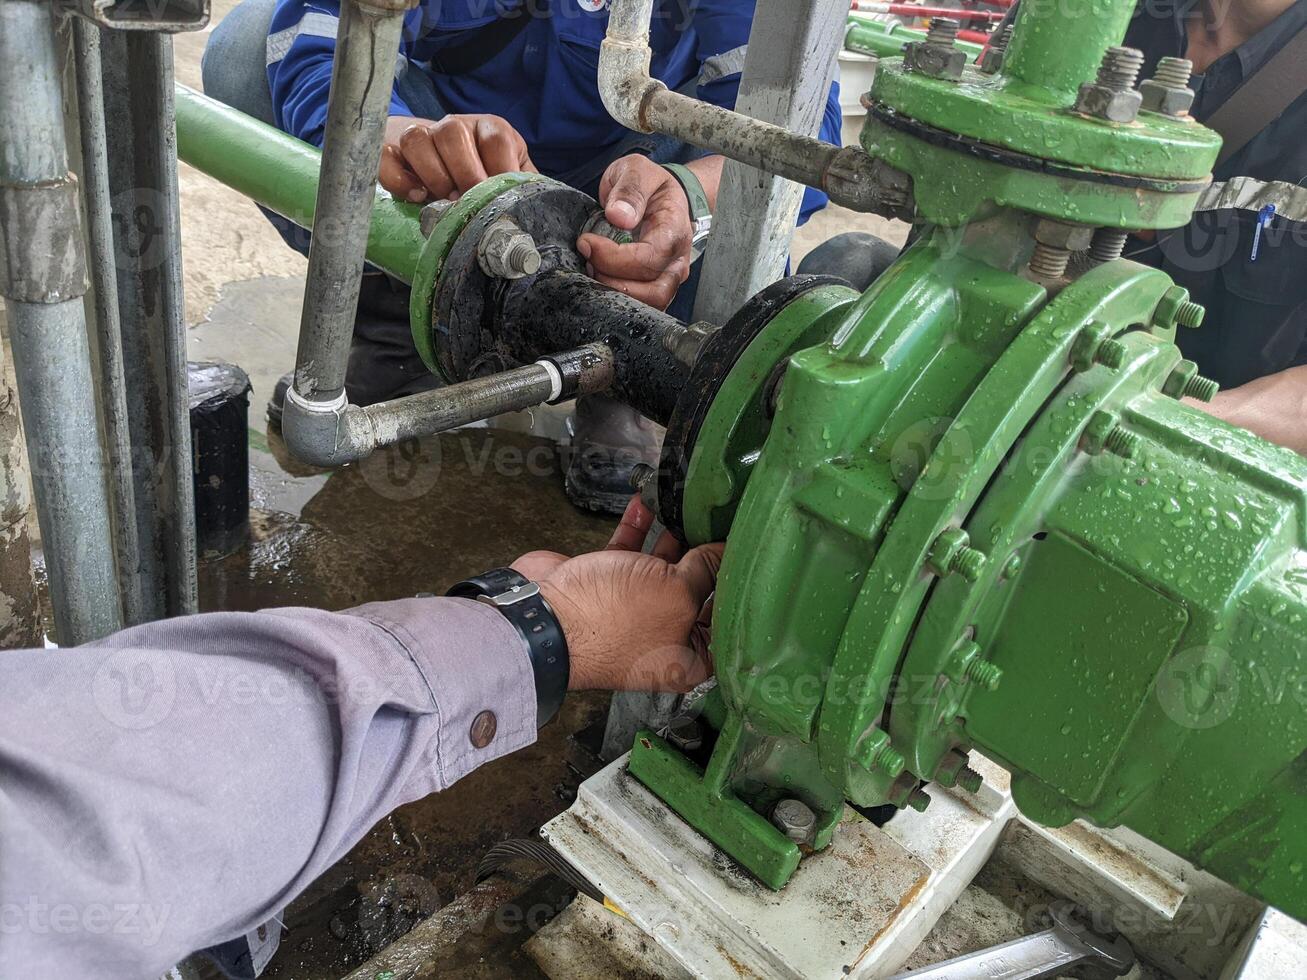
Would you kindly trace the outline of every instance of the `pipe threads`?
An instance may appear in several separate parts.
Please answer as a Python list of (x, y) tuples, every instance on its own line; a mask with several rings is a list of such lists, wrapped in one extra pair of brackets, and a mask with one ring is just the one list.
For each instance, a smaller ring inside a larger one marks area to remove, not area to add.
[(1109, 47), (1105, 53), (1098, 72), (1097, 80), (1099, 85), (1117, 92), (1127, 92), (1134, 89), (1144, 60), (1143, 53), (1137, 49), (1121, 46)]
[(1100, 263), (1110, 262), (1121, 257), (1128, 239), (1128, 232), (1122, 229), (1106, 228), (1098, 228), (1095, 233), (1088, 252), (1090, 258), (1094, 261)]
[(925, 39), (928, 44), (950, 47), (954, 46), (960, 27), (960, 22), (954, 19), (941, 17), (936, 17), (931, 20)]
[(1054, 280), (1061, 279), (1066, 273), (1071, 254), (1067, 249), (1037, 241), (1029, 263), (1030, 271), (1036, 276), (1043, 279)]
[(1153, 79), (1160, 84), (1179, 89), (1187, 88), (1191, 78), (1193, 67), (1192, 62), (1187, 59), (1171, 57), (1162, 57), (1158, 64)]

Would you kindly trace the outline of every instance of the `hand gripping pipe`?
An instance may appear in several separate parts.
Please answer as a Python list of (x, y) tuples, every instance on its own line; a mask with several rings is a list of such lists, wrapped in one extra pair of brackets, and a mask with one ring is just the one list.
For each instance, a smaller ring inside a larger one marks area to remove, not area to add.
[(835, 203), (862, 212), (891, 213), (902, 207), (908, 190), (900, 175), (855, 146), (842, 148), (670, 91), (664, 83), (651, 77), (650, 26), (655, 0), (612, 0), (608, 32), (600, 50), (599, 87), (605, 107), (616, 120), (635, 131), (669, 135), (768, 172), (825, 191)]

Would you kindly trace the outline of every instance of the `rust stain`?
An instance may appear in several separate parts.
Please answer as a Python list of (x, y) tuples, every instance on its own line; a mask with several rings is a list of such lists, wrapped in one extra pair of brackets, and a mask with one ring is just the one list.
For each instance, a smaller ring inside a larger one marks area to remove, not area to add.
[(863, 949), (854, 961), (854, 967), (867, 955), (880, 939), (883, 934), (894, 924), (897, 919), (916, 899), (923, 892), (932, 874), (928, 872), (919, 877), (904, 895), (896, 907), (886, 919), (882, 926), (865, 945)]
[(751, 970), (744, 964), (731, 955), (729, 951), (723, 946), (719, 944), (716, 949), (719, 953), (730, 965), (735, 974), (745, 980), (765, 980), (765, 978)]

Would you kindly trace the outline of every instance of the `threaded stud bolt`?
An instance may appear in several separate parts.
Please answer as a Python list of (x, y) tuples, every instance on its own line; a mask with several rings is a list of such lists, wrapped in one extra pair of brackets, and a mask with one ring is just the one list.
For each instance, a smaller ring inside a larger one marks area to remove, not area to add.
[(1001, 68), (1005, 53), (1012, 37), (1013, 25), (1008, 23), (999, 34), (991, 38), (980, 59), (978, 67), (981, 72), (987, 74), (996, 74)]
[(1095, 361), (1111, 370), (1119, 370), (1124, 364), (1128, 356), (1128, 351), (1126, 347), (1121, 341), (1114, 339), (1107, 339), (1101, 344), (1095, 356)]
[(969, 766), (965, 766), (958, 774), (956, 780), (957, 785), (967, 792), (974, 794), (980, 791), (983, 786), (983, 778), (980, 773)]
[(1118, 425), (1109, 432), (1104, 440), (1103, 447), (1106, 451), (1123, 458), (1130, 459), (1134, 458), (1141, 442), (1140, 437), (1136, 434)]
[(1205, 309), (1202, 305), (1192, 301), (1185, 301), (1179, 305), (1175, 315), (1177, 323), (1181, 326), (1192, 329), (1200, 327), (1205, 318)]
[(1045, 280), (1060, 280), (1065, 276), (1071, 257), (1070, 250), (1057, 246), (1036, 241), (1029, 263), (1030, 272), (1036, 277)]
[(954, 553), (948, 565), (948, 571), (960, 574), (966, 580), (973, 583), (977, 581), (982, 573), (988, 557), (983, 552), (965, 545)]
[(1135, 88), (1144, 60), (1144, 56), (1141, 50), (1120, 46), (1108, 48), (1099, 67), (1097, 79), (1099, 85), (1117, 92), (1128, 92)]
[(957, 38), (960, 28), (960, 21), (944, 17), (936, 17), (931, 20), (926, 35), (926, 41), (930, 44), (947, 47), (953, 47)]
[(1193, 65), (1189, 59), (1170, 57), (1162, 57), (1159, 62), (1153, 77), (1156, 82), (1175, 88), (1187, 88), (1191, 80)]
[(906, 766), (906, 761), (901, 753), (895, 749), (887, 740), (876, 752), (872, 758), (872, 766), (879, 769), (892, 776), (897, 776), (903, 772)]
[(1220, 391), (1220, 385), (1216, 381), (1197, 374), (1195, 374), (1188, 378), (1184, 388), (1182, 397), (1189, 397), (1205, 403), (1211, 402)]
[(1100, 228), (1095, 231), (1088, 253), (1090, 259), (1098, 263), (1104, 263), (1112, 261), (1121, 257), (1128, 239), (1128, 232), (1122, 229), (1108, 228)]
[(976, 657), (968, 664), (966, 670), (966, 678), (991, 693), (998, 689), (1002, 679), (1003, 673), (1001, 668), (991, 662)]
[(918, 812), (925, 812), (931, 802), (931, 796), (919, 787), (912, 791), (907, 800), (907, 805)]

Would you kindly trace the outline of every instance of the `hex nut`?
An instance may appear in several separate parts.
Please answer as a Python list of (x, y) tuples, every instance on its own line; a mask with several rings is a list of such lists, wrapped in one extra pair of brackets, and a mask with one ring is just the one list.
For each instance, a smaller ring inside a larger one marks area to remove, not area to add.
[(508, 222), (493, 225), (485, 234), (478, 247), (478, 254), (482, 270), (491, 277), (509, 279), (518, 279), (534, 274), (540, 270), (542, 259), (534, 241), (530, 235)]
[(1036, 225), (1033, 236), (1037, 242), (1069, 251), (1081, 251), (1088, 248), (1092, 240), (1094, 229), (1090, 226), (1049, 219), (1040, 219)]
[(1075, 107), (1078, 112), (1115, 123), (1128, 123), (1134, 121), (1141, 106), (1142, 98), (1138, 90), (1120, 91), (1095, 83), (1086, 83), (1081, 86)]
[(910, 42), (903, 47), (903, 65), (909, 70), (937, 78), (957, 80), (961, 78), (966, 64), (966, 54), (960, 49), (927, 42)]
[(1195, 98), (1195, 94), (1192, 89), (1175, 87), (1148, 78), (1139, 85), (1142, 109), (1175, 117), (1187, 116)]
[(681, 715), (672, 719), (667, 726), (665, 737), (669, 744), (683, 752), (692, 752), (698, 750), (702, 745), (703, 739), (701, 727), (696, 719), (687, 715)]
[(994, 75), (1000, 71), (1004, 58), (1005, 52), (1003, 48), (998, 48), (991, 44), (985, 48), (977, 66), (982, 73)]

